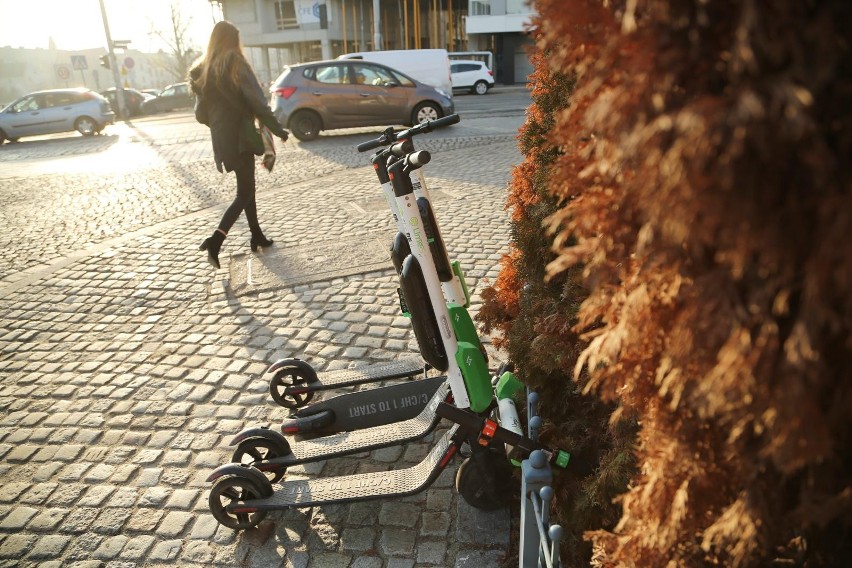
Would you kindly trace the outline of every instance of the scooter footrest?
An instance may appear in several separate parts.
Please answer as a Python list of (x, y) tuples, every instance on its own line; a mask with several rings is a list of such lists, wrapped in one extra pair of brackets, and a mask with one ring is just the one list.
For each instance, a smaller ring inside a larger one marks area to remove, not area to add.
[(297, 442), (291, 445), (291, 454), (273, 459), (269, 462), (288, 466), (310, 462), (399, 444), (424, 437), (435, 428), (440, 419), (436, 412), (438, 405), (446, 399), (449, 392), (449, 383), (445, 381), (438, 388), (429, 402), (416, 417), (406, 420), (350, 432), (345, 432)]
[(342, 383), (347, 384), (357, 384), (361, 382), (367, 382), (384, 379), (395, 379), (411, 377), (424, 372), (424, 364), (421, 358), (408, 358), (390, 362), (364, 366), (360, 368), (321, 372), (317, 374), (320, 382), (324, 387)]
[(315, 479), (285, 481), (275, 493), (268, 498), (248, 501), (244, 504), (260, 510), (275, 510), (285, 508), (309, 507), (322, 504), (328, 504), (410, 495), (420, 492), (429, 486), (439, 474), (452, 455), (450, 451), (453, 444), (452, 437), (458, 427), (454, 424), (449, 431), (437, 442), (425, 459), (416, 465), (406, 469)]

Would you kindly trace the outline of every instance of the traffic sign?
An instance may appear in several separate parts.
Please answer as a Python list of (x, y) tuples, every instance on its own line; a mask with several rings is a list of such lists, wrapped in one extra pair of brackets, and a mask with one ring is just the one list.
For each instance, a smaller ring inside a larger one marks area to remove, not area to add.
[(85, 70), (88, 68), (86, 58), (84, 55), (72, 55), (71, 58), (72, 65), (74, 70)]
[(58, 64), (54, 66), (57, 77), (61, 80), (67, 81), (71, 75), (71, 68), (67, 65), (62, 64)]
[(129, 57), (126, 57), (124, 61), (124, 65), (127, 69), (131, 69), (134, 67), (135, 63), (134, 59), (132, 57), (128, 56)]

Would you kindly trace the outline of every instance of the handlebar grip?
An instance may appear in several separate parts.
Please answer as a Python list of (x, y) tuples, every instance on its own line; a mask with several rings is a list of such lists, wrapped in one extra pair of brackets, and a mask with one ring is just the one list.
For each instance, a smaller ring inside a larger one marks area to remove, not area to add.
[(438, 128), (451, 125), (460, 122), (460, 118), (458, 114), (453, 114), (442, 118), (434, 120), (429, 123), (432, 128)]
[(431, 155), (428, 151), (422, 150), (409, 154), (408, 159), (409, 164), (417, 168), (421, 167), (429, 163), (431, 159)]
[(397, 157), (402, 157), (414, 151), (414, 147), (412, 141), (407, 138), (393, 144), (390, 148), (390, 154)]
[(379, 139), (375, 139), (359, 144), (357, 147), (358, 152), (363, 152), (371, 150), (379, 147), (383, 145), (383, 141)]

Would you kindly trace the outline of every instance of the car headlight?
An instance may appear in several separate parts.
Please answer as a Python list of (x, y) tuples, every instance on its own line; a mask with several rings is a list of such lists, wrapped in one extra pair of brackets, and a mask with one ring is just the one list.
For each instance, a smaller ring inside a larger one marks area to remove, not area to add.
[(436, 88), (436, 91), (444, 97), (444, 98), (449, 99), (451, 98), (449, 94), (444, 90), (440, 88)]

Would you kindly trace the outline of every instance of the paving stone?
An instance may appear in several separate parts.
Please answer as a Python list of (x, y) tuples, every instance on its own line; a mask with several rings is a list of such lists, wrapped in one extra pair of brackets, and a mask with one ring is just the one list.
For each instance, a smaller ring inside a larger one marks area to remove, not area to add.
[(183, 532), (194, 518), (193, 514), (181, 512), (173, 511), (167, 513), (156, 531), (157, 535), (168, 538), (177, 536)]
[(456, 556), (455, 568), (480, 568), (488, 566), (502, 566), (505, 556), (504, 552), (496, 550), (483, 551), (477, 550), (469, 550), (465, 549), (458, 552)]
[(139, 508), (133, 512), (131, 517), (126, 527), (128, 531), (143, 532), (153, 532), (163, 516), (165, 512), (159, 509), (153, 508)]
[(176, 559), (181, 552), (182, 544), (181, 540), (169, 540), (156, 543), (149, 553), (148, 556), (149, 561), (162, 562), (172, 561)]
[(433, 565), (438, 565), (443, 564), (447, 553), (447, 546), (446, 542), (418, 542), (416, 553), (417, 563)]
[(141, 560), (154, 543), (156, 541), (155, 537), (148, 535), (140, 535), (128, 539), (126, 544), (120, 553), (120, 557), (123, 559), (136, 561), (137, 560)]
[(482, 545), (508, 545), (510, 524), (508, 508), (492, 511), (484, 511), (473, 508), (462, 500), (458, 498), (456, 512), (456, 538), (459, 543)]
[(376, 531), (372, 528), (347, 528), (342, 530), (341, 541), (342, 550), (346, 551), (363, 552), (372, 549), (376, 536)]
[(36, 539), (35, 535), (21, 534), (12, 534), (5, 538), (0, 545), (0, 559), (20, 559), (32, 546)]
[(374, 556), (358, 556), (352, 564), (350, 568), (382, 568), (382, 559), (378, 557)]
[(13, 509), (0, 523), (0, 530), (7, 531), (21, 531), (31, 519), (38, 513), (38, 509), (22, 506)]
[(125, 546), (129, 540), (126, 536), (119, 535), (104, 539), (98, 547), (93, 553), (93, 557), (97, 559), (108, 560), (116, 558)]
[(33, 518), (28, 527), (32, 531), (42, 532), (55, 531), (65, 517), (69, 513), (68, 509), (47, 508), (42, 510)]
[(36, 560), (55, 558), (59, 557), (64, 549), (70, 541), (72, 537), (65, 535), (46, 535), (39, 538), (33, 547), (28, 558)]
[(379, 541), (379, 549), (381, 553), (390, 556), (408, 556), (413, 554), (416, 537), (416, 532), (406, 529), (399, 529), (387, 528), (381, 530)]
[(393, 501), (387, 501), (382, 503), (379, 515), (379, 523), (384, 526), (398, 526), (410, 528), (414, 527), (418, 521), (421, 509), (420, 507), (410, 504)]
[(60, 532), (67, 533), (82, 533), (87, 531), (98, 515), (98, 510), (90, 507), (78, 507), (80, 508), (71, 509), (59, 527)]
[(420, 535), (445, 538), (448, 534), (451, 520), (449, 513), (423, 512), (421, 518)]

